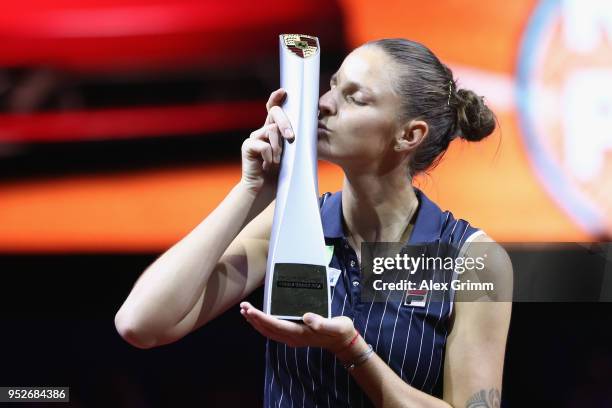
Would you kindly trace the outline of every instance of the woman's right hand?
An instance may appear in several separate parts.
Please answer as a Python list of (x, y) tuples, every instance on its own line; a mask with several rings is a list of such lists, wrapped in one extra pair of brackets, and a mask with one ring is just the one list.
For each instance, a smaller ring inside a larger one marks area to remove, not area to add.
[(242, 175), (241, 182), (253, 193), (258, 194), (265, 188), (276, 188), (280, 161), (284, 138), (291, 142), (295, 137), (289, 119), (280, 106), (286, 95), (286, 91), (281, 88), (272, 92), (266, 105), (268, 113), (264, 126), (251, 133), (250, 137), (244, 140), (241, 150), (242, 154)]

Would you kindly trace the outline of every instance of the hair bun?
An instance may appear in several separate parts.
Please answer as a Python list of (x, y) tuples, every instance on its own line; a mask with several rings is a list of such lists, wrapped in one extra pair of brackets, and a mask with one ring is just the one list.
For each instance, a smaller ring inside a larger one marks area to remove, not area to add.
[(495, 115), (485, 104), (482, 98), (470, 90), (460, 88), (457, 92), (458, 105), (457, 106), (457, 112), (458, 136), (469, 141), (477, 141), (481, 140), (492, 133), (495, 128)]

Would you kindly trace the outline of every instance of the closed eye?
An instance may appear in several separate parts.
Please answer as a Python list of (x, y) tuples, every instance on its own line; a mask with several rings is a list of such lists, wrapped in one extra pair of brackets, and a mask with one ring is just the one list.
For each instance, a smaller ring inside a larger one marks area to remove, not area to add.
[(356, 105), (363, 106), (367, 105), (367, 103), (360, 101), (356, 100), (352, 95), (349, 95), (345, 98), (349, 101), (356, 104)]

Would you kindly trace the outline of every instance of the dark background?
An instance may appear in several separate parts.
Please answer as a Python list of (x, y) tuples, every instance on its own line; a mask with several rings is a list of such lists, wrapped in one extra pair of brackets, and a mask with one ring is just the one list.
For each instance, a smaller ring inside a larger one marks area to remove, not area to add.
[[(176, 343), (149, 350), (136, 349), (121, 339), (114, 328), (113, 317), (140, 273), (156, 258), (157, 254), (98, 255), (24, 255), (0, 256), (0, 269), (3, 279), (0, 292), (0, 319), (3, 328), (2, 335), (0, 382), (3, 386), (70, 386), (70, 406), (79, 407), (252, 407), (262, 406), (264, 373), (264, 339), (243, 320), (236, 306), (214, 321)], [(504, 407), (612, 407), (608, 382), (612, 376), (611, 329), (612, 303), (514, 303), (504, 371), (503, 398)], [(261, 305), (263, 290), (258, 290), (249, 299), (256, 305)]]

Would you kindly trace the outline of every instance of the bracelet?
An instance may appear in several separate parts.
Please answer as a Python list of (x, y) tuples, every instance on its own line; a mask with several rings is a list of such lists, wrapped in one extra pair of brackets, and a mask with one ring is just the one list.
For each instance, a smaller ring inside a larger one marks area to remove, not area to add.
[(351, 341), (345, 346), (339, 350), (335, 352), (335, 354), (339, 354), (349, 349), (357, 340), (360, 334), (359, 333), (355, 328), (355, 334)]
[(368, 349), (357, 357), (357, 358), (354, 362), (345, 364), (344, 367), (349, 372), (361, 365), (371, 358), (374, 353), (374, 351), (372, 345), (368, 344)]

